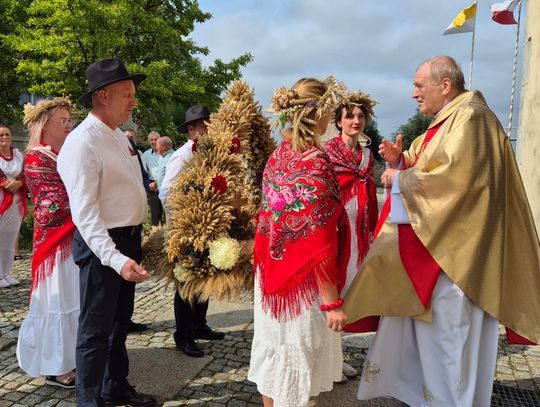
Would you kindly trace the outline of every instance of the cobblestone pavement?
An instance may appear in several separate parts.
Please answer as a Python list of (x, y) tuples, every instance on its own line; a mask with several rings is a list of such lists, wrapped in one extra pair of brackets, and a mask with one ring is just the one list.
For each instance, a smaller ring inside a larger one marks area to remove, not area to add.
[[(176, 383), (167, 370), (167, 364), (176, 363), (167, 356), (161, 377), (153, 377), (155, 394), (162, 405), (171, 406), (245, 407), (262, 405), (255, 385), (246, 380), (253, 331), (250, 299), (245, 298), (227, 306), (230, 315), (236, 314), (229, 322), (214, 309), (214, 316), (209, 316), (210, 323), (223, 322), (219, 327), (227, 333), (225, 340), (215, 342), (201, 341), (202, 347), (209, 357), (197, 360), (183, 357), (184, 363), (199, 363), (192, 375)], [(18, 368), (15, 352), (18, 329), (28, 309), (28, 290), (30, 283), (30, 256), (27, 252), (23, 261), (15, 262), (13, 275), (21, 280), (21, 286), (0, 289), (0, 406), (75, 406), (74, 392), (45, 385), (44, 378), (31, 378)], [(171, 351), (165, 355), (177, 355), (172, 334), (174, 330), (174, 320), (172, 316), (172, 293), (170, 288), (165, 289), (162, 282), (152, 279), (137, 287), (134, 321), (149, 324), (149, 329), (142, 333), (128, 335), (128, 348), (161, 351)], [(498, 354), (496, 385), (526, 394), (532, 402), (520, 398), (522, 394), (513, 393), (509, 396), (495, 391), (492, 406), (534, 406), (540, 391), (540, 347), (507, 347), (501, 338)], [(353, 398), (359, 383), (357, 379), (346, 385), (336, 385), (333, 391), (313, 400), (312, 406), (398, 406), (403, 404), (390, 399), (361, 402)], [(371, 337), (363, 335), (349, 335), (344, 338), (345, 359), (359, 370), (365, 357)], [(168, 380), (176, 385), (169, 395), (159, 391), (160, 385)], [(136, 368), (143, 371), (150, 368), (154, 360), (147, 361), (148, 366), (135, 366), (132, 356), (132, 371)]]

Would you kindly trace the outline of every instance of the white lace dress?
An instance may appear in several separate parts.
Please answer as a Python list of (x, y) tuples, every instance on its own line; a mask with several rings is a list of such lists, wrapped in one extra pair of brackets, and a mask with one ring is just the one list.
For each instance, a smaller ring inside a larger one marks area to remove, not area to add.
[(316, 396), (321, 392), (332, 390), (334, 382), (341, 379), (342, 369), (341, 335), (329, 329), (326, 325), (326, 316), (319, 308), (321, 304), (317, 300), (310, 309), (306, 309), (294, 320), (286, 322), (279, 322), (262, 309), (260, 287), (257, 280), (255, 284), (254, 313), (254, 332), (248, 376), (248, 380), (255, 382), (260, 393), (274, 400), (274, 407), (302, 407), (308, 404), (310, 396)]

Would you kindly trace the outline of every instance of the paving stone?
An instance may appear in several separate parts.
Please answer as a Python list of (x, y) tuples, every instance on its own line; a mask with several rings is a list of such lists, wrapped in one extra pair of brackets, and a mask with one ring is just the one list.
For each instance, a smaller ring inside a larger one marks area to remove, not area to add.
[[(198, 341), (202, 348), (212, 358), (197, 374), (180, 387), (173, 400), (159, 399), (161, 405), (169, 407), (183, 406), (200, 407), (251, 407), (263, 405), (255, 384), (247, 381), (247, 376), (253, 332), (253, 320), (228, 328), (217, 325), (217, 329), (226, 332), (224, 341)], [(30, 275), (30, 257), (28, 253), (24, 260), (16, 264), (13, 274), (23, 282), (20, 288), (3, 290), (0, 299), (0, 406), (48, 406), (76, 407), (75, 392), (44, 385), (44, 378), (31, 378), (19, 369), (15, 355), (15, 347), (19, 326), (28, 309), (27, 291), (31, 282)], [(162, 281), (151, 279), (137, 286), (135, 301), (134, 321), (148, 324), (149, 328), (146, 332), (130, 334), (126, 340), (129, 348), (175, 349), (173, 334), (175, 327), (172, 311), (173, 297), (171, 289), (165, 289)], [(507, 346), (502, 334), (498, 350), (496, 378), (502, 385), (525, 391), (540, 392), (540, 346), (526, 347)], [(355, 368), (360, 370), (374, 335), (343, 335), (344, 360)], [(353, 405), (375, 407), (404, 405), (394, 399), (377, 399)], [(234, 304), (251, 306), (253, 300), (247, 295)], [(170, 318), (164, 317), (164, 310), (170, 310)], [(336, 400), (336, 407), (344, 405)]]

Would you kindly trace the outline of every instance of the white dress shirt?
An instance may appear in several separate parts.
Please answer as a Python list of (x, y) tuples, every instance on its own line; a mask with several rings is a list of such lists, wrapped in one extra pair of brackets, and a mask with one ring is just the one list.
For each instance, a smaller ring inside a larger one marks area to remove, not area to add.
[(128, 258), (117, 250), (107, 230), (118, 227), (133, 226), (143, 223), (147, 215), (146, 194), (141, 179), (142, 175), (137, 155), (131, 155), (131, 146), (125, 134), (118, 128), (113, 130), (95, 116), (90, 113), (84, 121), (68, 135), (58, 157), (57, 169), (65, 185), (69, 198), (72, 217), (81, 235), (89, 247), (105, 266), (109, 266), (119, 273)]
[(169, 190), (172, 185), (184, 167), (186, 163), (190, 161), (193, 157), (192, 147), (193, 145), (193, 140), (188, 140), (182, 147), (175, 151), (173, 155), (169, 159), (166, 166), (165, 175), (161, 184), (161, 188), (159, 190), (159, 198), (164, 206), (169, 193)]

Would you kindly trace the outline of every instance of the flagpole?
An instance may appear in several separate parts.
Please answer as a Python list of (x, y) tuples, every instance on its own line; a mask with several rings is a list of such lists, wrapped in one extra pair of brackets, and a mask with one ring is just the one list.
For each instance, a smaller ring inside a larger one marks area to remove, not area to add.
[[(472, 39), (471, 52), (470, 66), (469, 75), (469, 90), (472, 90), (472, 82), (473, 66), (474, 50), (475, 40), (476, 20), (476, 12), (475, 17), (475, 23), (473, 27)], [(477, 5), (477, 1), (475, 0), (473, 4)]]
[(521, 12), (521, 8), (522, 0), (519, 0), (518, 5), (519, 3), (517, 26), (516, 42), (515, 44), (514, 59), (511, 94), (510, 104), (509, 111), (509, 122), (508, 127), (507, 136), (511, 138), (513, 112), (513, 110), (515, 91), (515, 83), (517, 68), (518, 58), (519, 42), (520, 24)]

